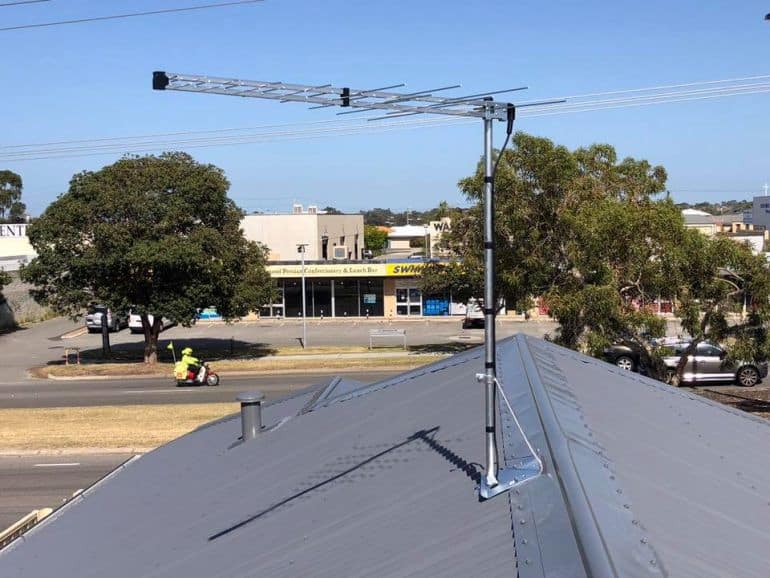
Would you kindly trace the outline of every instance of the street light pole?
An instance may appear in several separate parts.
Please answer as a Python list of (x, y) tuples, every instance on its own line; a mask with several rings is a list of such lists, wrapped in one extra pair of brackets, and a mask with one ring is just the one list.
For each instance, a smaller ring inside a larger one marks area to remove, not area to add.
[(429, 261), (431, 257), (430, 250), (430, 244), (429, 227), (426, 223), (424, 226), (425, 235), (424, 236), (424, 260)]
[(301, 255), (301, 268), (302, 290), (301, 289), (302, 297), (302, 308), (303, 330), (303, 337), (302, 342), (303, 350), (307, 345), (306, 316), (306, 295), (305, 272), (305, 249), (308, 244), (298, 244), (297, 247), (298, 251)]

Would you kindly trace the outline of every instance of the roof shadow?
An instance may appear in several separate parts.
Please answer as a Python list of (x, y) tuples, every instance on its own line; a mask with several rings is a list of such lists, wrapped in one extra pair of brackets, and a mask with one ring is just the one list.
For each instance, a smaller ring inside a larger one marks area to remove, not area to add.
[[(248, 342), (231, 338), (192, 338), (175, 341), (174, 347), (178, 358), (183, 347), (192, 347), (194, 357), (208, 361), (218, 361), (228, 359), (252, 359), (276, 354), (278, 350), (269, 344)], [(80, 358), (87, 363), (136, 363), (144, 361), (144, 341), (137, 341), (128, 343), (119, 343), (111, 345), (111, 353), (103, 358), (101, 346), (85, 348), (80, 348)], [(166, 347), (173, 339), (160, 339), (158, 343), (158, 359), (162, 362), (173, 362), (173, 355)], [(62, 364), (64, 360), (48, 361), (48, 365), (57, 365)], [(63, 349), (62, 345), (49, 349)]]
[(349, 475), (379, 459), (407, 445), (420, 440), (445, 459), (458, 470), (462, 472), (476, 484), (480, 483), (481, 476), (480, 472), (481, 468), (479, 464), (468, 462), (435, 439), (435, 435), (441, 427), (437, 426), (426, 430), (419, 430), (404, 440), (391, 446), (386, 449), (358, 462), (350, 467), (303, 490), (295, 493), (259, 512), (248, 517), (237, 523), (210, 536), (207, 541), (213, 541), (229, 534), (243, 527), (284, 506)]

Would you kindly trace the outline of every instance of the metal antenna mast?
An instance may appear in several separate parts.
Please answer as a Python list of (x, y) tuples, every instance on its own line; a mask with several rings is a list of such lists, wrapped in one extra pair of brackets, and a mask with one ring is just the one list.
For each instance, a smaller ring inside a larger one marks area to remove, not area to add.
[[(497, 406), (496, 348), (495, 337), (496, 298), (494, 287), (495, 277), (493, 167), (493, 120), (507, 121), (507, 134), (511, 133), (517, 107), (511, 103), (494, 101), (493, 95), (525, 90), (526, 86), (455, 97), (433, 96), (438, 92), (459, 88), (459, 84), (406, 93), (391, 91), (404, 86), (400, 84), (371, 89), (357, 89), (324, 85), (306, 85), (180, 74), (157, 71), (153, 73), (153, 89), (247, 97), (310, 104), (312, 108), (342, 107), (353, 109), (337, 113), (339, 115), (363, 112), (386, 111), (380, 116), (373, 116), (367, 120), (380, 120), (420, 114), (430, 114), (481, 118), (484, 126), (484, 204), (485, 226), (484, 234), (485, 278), (484, 303), (485, 325), (485, 372), (479, 376), (485, 385), (486, 414), (485, 419), (486, 472), (480, 483), (479, 494), (482, 499), (490, 498), (540, 474), (543, 469), (539, 457), (533, 454), (532, 459), (510, 468), (499, 469), (496, 430)], [(563, 99), (538, 102), (529, 102), (519, 107), (560, 103)], [(533, 463), (539, 464), (539, 468), (532, 468)]]

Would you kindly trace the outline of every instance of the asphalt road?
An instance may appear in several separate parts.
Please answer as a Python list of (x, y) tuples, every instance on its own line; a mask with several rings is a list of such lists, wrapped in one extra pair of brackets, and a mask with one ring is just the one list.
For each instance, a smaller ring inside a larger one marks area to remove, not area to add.
[[(153, 378), (117, 380), (79, 381), (32, 380), (23, 384), (0, 384), (0, 408), (23, 408), (158, 404), (189, 403), (232, 402), (240, 392), (258, 389), (263, 392), (268, 400), (279, 398), (324, 382), (337, 373), (308, 373), (286, 374), (234, 377), (222, 376), (220, 385), (215, 387), (176, 387), (172, 379)], [(344, 373), (345, 378), (367, 383), (378, 381), (403, 371), (398, 369), (391, 371), (379, 371)]]
[(90, 455), (68, 455), (62, 456), (0, 456), (0, 525), (0, 529), (4, 529), (33, 510), (48, 507), (55, 508), (71, 497), (75, 491), (86, 488), (133, 456), (122, 454)]

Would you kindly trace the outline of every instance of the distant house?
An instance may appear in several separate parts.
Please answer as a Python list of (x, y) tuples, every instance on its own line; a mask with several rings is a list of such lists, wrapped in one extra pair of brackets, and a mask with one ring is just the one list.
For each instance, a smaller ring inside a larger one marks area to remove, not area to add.
[(716, 220), (714, 216), (706, 212), (694, 209), (684, 209), (682, 213), (684, 220), (685, 227), (691, 229), (695, 229), (709, 237), (713, 237), (717, 233), (719, 228)]
[(691, 209), (682, 210), (686, 228), (695, 229), (709, 237), (713, 237), (719, 234), (749, 246), (754, 254), (758, 254), (763, 252), (770, 238), (770, 230), (762, 228), (755, 229), (754, 224), (745, 222), (745, 213), (735, 213), (720, 215), (712, 215), (702, 211)]
[(241, 424), (238, 415), (211, 423), (121, 467), (79, 495), (0, 553), (0, 575), (4, 578), (80, 578), (85, 576), (118, 578), (375, 577), (595, 578), (688, 577), (767, 578), (770, 546), (770, 467), (762, 449), (770, 445), (770, 422), (537, 339), (520, 335), (500, 342), (497, 359), (498, 376), (507, 401), (500, 398), (496, 411), (502, 465), (517, 469), (529, 452), (507, 403), (545, 466), (542, 474), (488, 501), (479, 501), (476, 491), (484, 460), (484, 395), (474, 376), (484, 368), (484, 354), (479, 348), (368, 386), (338, 378), (264, 408), (264, 432), (244, 443), (239, 439)]
[(420, 241), (424, 242), (429, 233), (427, 226), (419, 225), (406, 225), (404, 226), (397, 226), (391, 227), (388, 233), (388, 243), (387, 248), (390, 250), (410, 250), (414, 241)]

